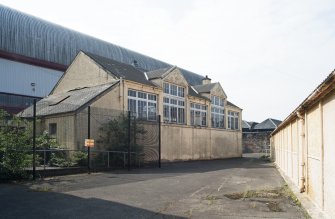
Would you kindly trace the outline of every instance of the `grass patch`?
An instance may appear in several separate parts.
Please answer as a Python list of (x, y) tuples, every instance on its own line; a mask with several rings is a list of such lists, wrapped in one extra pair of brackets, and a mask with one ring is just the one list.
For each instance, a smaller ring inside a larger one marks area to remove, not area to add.
[(283, 211), (282, 207), (281, 209), (278, 202), (269, 202), (268, 204), (267, 202), (267, 207), (268, 207), (270, 211), (275, 212), (283, 212)]

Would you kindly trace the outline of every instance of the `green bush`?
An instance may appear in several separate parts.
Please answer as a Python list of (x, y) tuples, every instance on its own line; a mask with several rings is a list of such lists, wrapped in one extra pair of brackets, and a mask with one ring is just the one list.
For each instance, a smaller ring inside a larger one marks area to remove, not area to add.
[(78, 152), (74, 152), (73, 156), (73, 160), (75, 163), (76, 164), (79, 166), (87, 166), (87, 153), (80, 151), (76, 151)]

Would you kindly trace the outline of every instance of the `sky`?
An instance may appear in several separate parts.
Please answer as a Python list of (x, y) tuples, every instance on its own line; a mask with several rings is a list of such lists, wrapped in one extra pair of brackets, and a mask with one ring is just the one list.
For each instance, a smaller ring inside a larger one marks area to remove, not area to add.
[(70, 1), (59, 0), (55, 1), (35, 0), (0, 0), (1, 4), (106, 41), (175, 65), (202, 75), (208, 75), (215, 82), (220, 82), (229, 100), (243, 109), (242, 116), (244, 120), (260, 122), (268, 118), (283, 120), (335, 69), (335, 2), (331, 0), (312, 1), (308, 0), (229, 0), (104, 0), (90, 1), (86, 0)]

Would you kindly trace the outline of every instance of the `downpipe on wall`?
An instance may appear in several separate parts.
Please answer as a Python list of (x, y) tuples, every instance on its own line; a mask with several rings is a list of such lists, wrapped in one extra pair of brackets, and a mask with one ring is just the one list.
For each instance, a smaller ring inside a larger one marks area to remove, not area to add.
[(300, 180), (300, 184), (299, 182), (300, 188), (300, 193), (306, 192), (305, 191), (305, 168), (304, 155), (305, 133), (304, 129), (305, 131), (304, 125), (305, 127), (305, 122), (304, 117), (301, 112), (298, 111), (297, 114), (298, 119), (299, 117), (300, 128), (299, 132), (300, 142), (300, 150), (299, 150), (301, 154), (300, 165), (300, 174), (301, 172)]

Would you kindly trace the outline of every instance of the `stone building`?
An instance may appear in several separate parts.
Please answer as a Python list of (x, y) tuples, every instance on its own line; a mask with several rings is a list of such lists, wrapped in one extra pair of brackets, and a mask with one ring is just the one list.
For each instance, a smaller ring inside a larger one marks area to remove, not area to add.
[[(212, 83), (208, 77), (203, 77), (202, 84), (191, 85), (180, 69), (175, 66), (144, 72), (134, 65), (129, 65), (107, 58), (86, 52), (80, 51), (51, 92), (51, 95), (38, 102), (37, 107), (37, 116), (43, 117), (45, 129), (52, 131), (58, 142), (72, 149), (78, 149), (83, 147), (83, 142), (86, 136), (81, 133), (80, 125), (87, 117), (83, 116), (88, 105), (106, 110), (106, 112), (122, 112), (131, 111), (134, 116), (143, 120), (156, 120), (156, 115), (162, 115), (161, 137), (162, 147), (161, 155), (163, 160), (170, 160), (217, 159), (217, 158), (238, 157), (242, 156), (242, 148), (241, 109), (227, 100), (227, 96), (219, 83)], [(98, 126), (105, 118), (98, 118), (92, 121), (92, 138), (98, 138)], [(32, 108), (30, 107), (19, 115), (26, 117), (32, 115)], [(65, 123), (67, 128), (61, 128)], [(66, 131), (58, 132), (57, 129)]]
[(270, 140), (271, 132), (276, 129), (281, 122), (281, 121), (275, 119), (269, 118), (260, 123), (254, 122), (252, 122), (242, 121), (242, 137), (243, 153), (263, 153), (270, 154)]
[(335, 136), (334, 132), (335, 128), (335, 71), (333, 71), (277, 128), (272, 134), (271, 143), (272, 156), (278, 166), (287, 179), (303, 192), (330, 218), (335, 218), (335, 210), (333, 205), (335, 201), (335, 163), (334, 159), (335, 151)]

